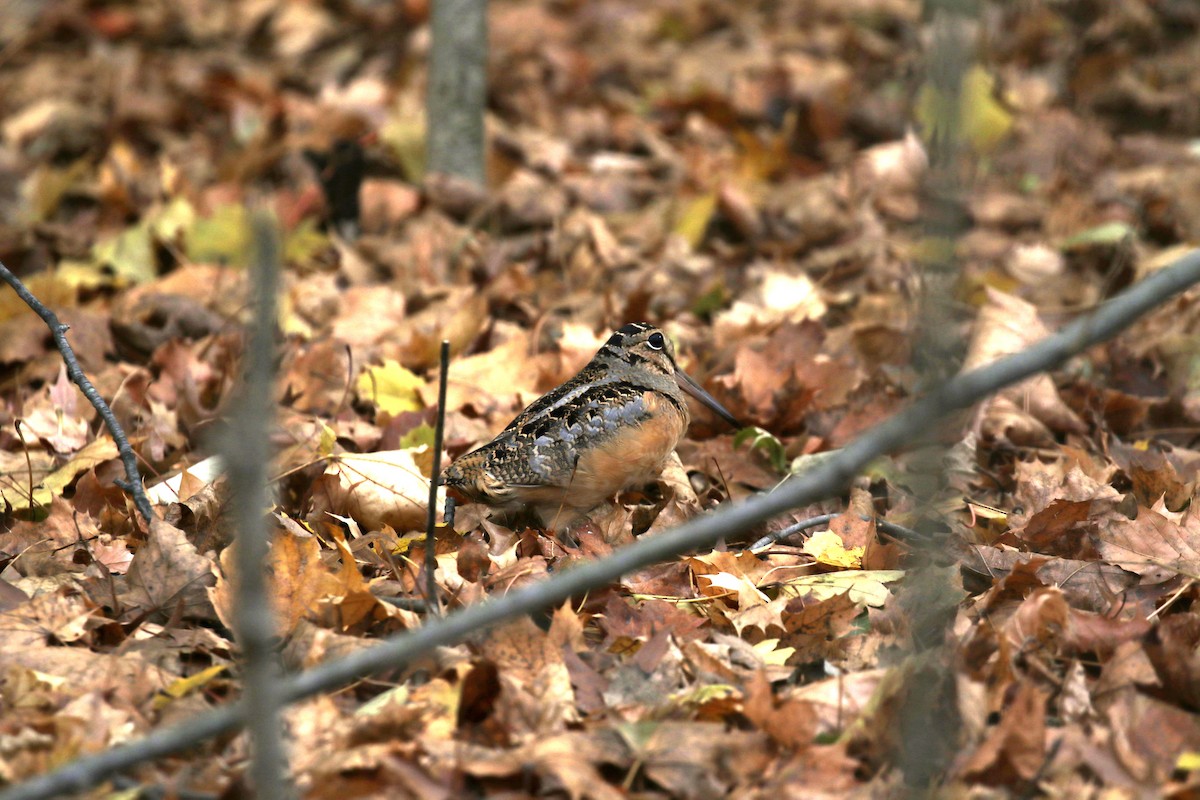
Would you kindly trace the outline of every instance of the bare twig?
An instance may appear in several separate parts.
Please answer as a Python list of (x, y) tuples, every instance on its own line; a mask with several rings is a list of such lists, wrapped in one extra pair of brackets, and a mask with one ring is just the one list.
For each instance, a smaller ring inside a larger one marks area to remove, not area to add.
[(154, 517), (152, 507), (143, 487), (136, 456), (123, 429), (108, 405), (84, 373), (66, 337), (69, 326), (62, 323), (55, 313), (38, 300), (12, 271), (0, 262), (0, 278), (10, 285), (18, 295), (49, 327), (56, 345), (64, 360), (68, 375), (100, 415), (113, 438), (124, 467), (126, 479), (114, 481), (117, 485), (132, 496), (137, 510), (148, 524)]
[(243, 656), (245, 721), (252, 745), (251, 782), (259, 799), (282, 800), (292, 796), (280, 728), (280, 670), (273, 647), (276, 629), (263, 568), (269, 550), (268, 531), (264, 516), (271, 502), (267, 482), (274, 365), (277, 285), (279, 249), (273, 222), (260, 210), (253, 215), (254, 267), (254, 321), (249, 330), (245, 361), (243, 397), (231, 420), (223, 450), (236, 518), (236, 579), (238, 606), (235, 625)]
[[(1155, 306), (1200, 281), (1200, 250), (1194, 250), (1107, 303), (1094, 314), (1079, 320), (1024, 351), (952, 379), (906, 409), (872, 429), (824, 463), (778, 487), (775, 491), (725, 506), (660, 535), (642, 539), (604, 559), (580, 565), (530, 586), (470, 607), (346, 657), (284, 680), (279, 688), (285, 701), (295, 701), (342, 685), (370, 673), (395, 668), (438, 646), (449, 645), (503, 620), (553, 607), (572, 597), (617, 580), (621, 575), (711, 544), (785, 512), (840, 492), (871, 460), (911, 442), (948, 413), (969, 406), (1001, 388), (1061, 364), (1084, 349), (1109, 338)], [(219, 708), (179, 725), (157, 731), (142, 740), (79, 759), (55, 771), (0, 792), (0, 800), (42, 800), (90, 787), (107, 777), (140, 763), (170, 754), (240, 726), (245, 716), (241, 704)]]
[(774, 544), (796, 533), (827, 524), (840, 515), (835, 513), (830, 513), (801, 520), (785, 528), (768, 534), (755, 541), (747, 550), (757, 554)]
[[(755, 554), (759, 554), (766, 548), (796, 533), (827, 524), (841, 515), (834, 513), (804, 519), (780, 530), (767, 534), (756, 541), (747, 549)], [(868, 520), (874, 519), (877, 528), (899, 539), (911, 541), (925, 538), (925, 535), (917, 531), (877, 518), (862, 516), (861, 519)]]
[(440, 349), (440, 364), (438, 402), (433, 450), (433, 458), (427, 514), (427, 528), (425, 561), (428, 613), (437, 615), (440, 611), (435, 574), (437, 565), (436, 558), (436, 530), (437, 490), (440, 483), (441, 463), (441, 453), (444, 439), (445, 413), (450, 352), (450, 340), (443, 340)]

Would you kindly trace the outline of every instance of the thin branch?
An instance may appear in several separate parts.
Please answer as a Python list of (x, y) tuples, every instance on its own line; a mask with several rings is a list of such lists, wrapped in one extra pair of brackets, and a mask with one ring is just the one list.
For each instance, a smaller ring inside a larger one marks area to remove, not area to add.
[[(611, 583), (622, 575), (717, 542), (785, 512), (840, 492), (873, 459), (907, 445), (951, 411), (965, 408), (1004, 387), (1061, 364), (1084, 349), (1108, 339), (1155, 306), (1200, 281), (1200, 250), (1195, 250), (1121, 294), (1095, 312), (1024, 351), (952, 379), (903, 411), (872, 429), (818, 467), (788, 481), (774, 491), (725, 506), (660, 535), (642, 539), (604, 559), (586, 563), (538, 583), (457, 612), (428, 625), (282, 681), (281, 692), (286, 701), (296, 701), (343, 685), (368, 674), (398, 667), (435, 647), (450, 645), (503, 620), (553, 607), (576, 595)], [(79, 759), (55, 771), (0, 792), (0, 800), (43, 800), (92, 787), (102, 780), (142, 762), (161, 757), (237, 728), (244, 720), (241, 704), (220, 708), (176, 726), (154, 732), (142, 740)]]
[(236, 580), (238, 607), (234, 626), (243, 655), (245, 720), (251, 740), (250, 778), (257, 797), (263, 800), (283, 800), (294, 795), (288, 776), (280, 726), (281, 695), (279, 689), (280, 668), (274, 650), (276, 627), (264, 571), (269, 545), (265, 513), (272, 499), (267, 484), (267, 470), (270, 459), (268, 435), (272, 418), (276, 312), (276, 290), (279, 267), (279, 247), (273, 223), (261, 210), (253, 215), (254, 268), (252, 273), (254, 321), (249, 329), (244, 368), (244, 393), (230, 423), (223, 448), (236, 519)]
[(801, 520), (783, 529), (767, 534), (756, 541), (746, 549), (759, 556), (763, 550), (784, 539), (796, 533), (827, 524), (840, 515), (836, 513), (830, 513)]
[(440, 345), (438, 401), (433, 450), (433, 459), (427, 513), (427, 528), (425, 558), (427, 607), (430, 614), (440, 614), (440, 607), (435, 576), (437, 564), (436, 559), (436, 532), (437, 490), (440, 483), (441, 463), (441, 454), (444, 437), (446, 402), (450, 353), (450, 341), (444, 339)]
[(69, 326), (62, 323), (55, 313), (38, 300), (15, 274), (0, 261), (0, 278), (10, 285), (18, 295), (49, 327), (56, 345), (64, 360), (68, 375), (100, 415), (113, 438), (124, 467), (126, 479), (114, 481), (117, 485), (132, 496), (137, 510), (148, 524), (154, 517), (153, 510), (142, 483), (136, 456), (123, 429), (108, 405), (84, 373), (66, 337)]
[[(827, 524), (842, 514), (832, 513), (808, 518), (797, 522), (787, 527), (763, 536), (747, 548), (751, 552), (760, 556), (764, 550), (774, 544), (796, 533)], [(866, 516), (859, 517), (866, 521), (874, 520), (878, 529), (899, 539), (911, 541), (927, 538), (926, 534), (878, 518)]]

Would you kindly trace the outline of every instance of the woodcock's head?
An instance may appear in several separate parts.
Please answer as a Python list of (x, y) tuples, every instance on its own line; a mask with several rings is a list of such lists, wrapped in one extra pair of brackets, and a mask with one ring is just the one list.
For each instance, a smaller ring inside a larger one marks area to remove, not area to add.
[(601, 364), (614, 372), (622, 374), (631, 379), (640, 376), (665, 385), (646, 387), (664, 389), (677, 387), (702, 403), (736, 429), (742, 425), (714, 398), (676, 364), (674, 347), (670, 339), (659, 329), (645, 322), (628, 323), (614, 332), (597, 353), (593, 362)]

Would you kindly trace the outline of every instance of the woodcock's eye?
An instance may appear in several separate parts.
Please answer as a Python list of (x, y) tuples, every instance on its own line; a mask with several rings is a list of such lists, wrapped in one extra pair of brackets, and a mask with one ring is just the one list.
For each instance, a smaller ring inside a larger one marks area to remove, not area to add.
[(655, 350), (662, 350), (665, 344), (663, 334), (655, 331), (647, 340), (649, 347)]

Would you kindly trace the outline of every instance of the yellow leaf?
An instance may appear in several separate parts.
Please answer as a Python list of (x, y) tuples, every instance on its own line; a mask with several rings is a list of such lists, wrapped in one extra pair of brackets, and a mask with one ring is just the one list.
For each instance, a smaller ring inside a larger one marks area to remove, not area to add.
[(698, 575), (697, 578), (707, 580), (712, 587), (729, 592), (738, 594), (738, 608), (744, 608), (767, 603), (769, 598), (758, 589), (744, 576), (740, 576), (725, 572)]
[(156, 711), (164, 708), (174, 700), (181, 698), (204, 686), (227, 669), (227, 665), (215, 665), (190, 676), (176, 680), (159, 692), (153, 701), (153, 707)]
[(418, 393), (425, 381), (394, 360), (387, 360), (383, 365), (367, 368), (359, 377), (357, 383), (358, 396), (374, 403), (380, 410), (393, 416), (406, 411), (418, 411), (423, 407)]
[(413, 449), (422, 447), (426, 447), (430, 448), (429, 458), (432, 462), (432, 448), (435, 438), (435, 429), (426, 423), (422, 423), (400, 437), (398, 444), (400, 449)]
[(58, 689), (70, 682), (68, 678), (47, 673), (36, 670), (30, 670), (30, 672), (39, 682), (44, 683), (54, 689)]
[(117, 457), (118, 453), (115, 442), (109, 437), (99, 437), (77, 452), (70, 462), (49, 475), (42, 481), (42, 487), (50, 493), (56, 496), (79, 475), (101, 463)]
[[(22, 278), (26, 288), (45, 305), (62, 308), (72, 307), (77, 304), (75, 288), (53, 271), (44, 271)], [(0, 323), (18, 314), (27, 315), (32, 313), (27, 305), (13, 291), (0, 291)]]
[(955, 100), (928, 83), (923, 86), (917, 100), (916, 117), (922, 124), (926, 141), (937, 141), (949, 135), (956, 126), (962, 137), (977, 153), (986, 154), (992, 151), (1009, 133), (1013, 125), (1013, 115), (995, 98), (995, 78), (980, 65), (971, 66), (963, 78), (958, 99), (957, 119), (953, 119)]
[[(86, 180), (92, 172), (92, 166), (88, 158), (82, 158), (65, 167), (40, 166), (23, 182), (22, 193), (28, 200), (31, 222), (44, 221), (54, 214), (63, 198), (76, 187)], [(45, 300), (39, 294), (39, 299)]]
[(69, 462), (45, 476), (39, 484), (35, 486), (31, 498), (26, 486), (19, 491), (0, 491), (0, 496), (17, 511), (22, 511), (34, 507), (48, 506), (54, 498), (61, 495), (64, 489), (81, 474), (101, 463), (117, 457), (118, 453), (114, 441), (108, 436), (97, 438), (79, 450)]
[(1013, 125), (1013, 115), (995, 97), (995, 79), (981, 66), (975, 65), (968, 71), (963, 83), (963, 131), (966, 139), (978, 153), (990, 153), (1007, 136)]
[(364, 718), (379, 717), (402, 710), (410, 713), (414, 709), (419, 709), (423, 737), (444, 741), (452, 737), (457, 727), (457, 720), (463, 687), (462, 674), (453, 683), (441, 677), (415, 688), (400, 686), (386, 692), (366, 703), (355, 712), (355, 716)]
[(110, 267), (117, 276), (136, 283), (145, 283), (154, 279), (157, 273), (154, 247), (149, 226), (143, 222), (129, 228), (115, 236), (99, 242), (93, 248), (93, 257), (99, 265)]
[(1200, 753), (1193, 751), (1185, 751), (1179, 755), (1177, 761), (1175, 769), (1183, 771), (1194, 771), (1200, 769)]
[(973, 501), (964, 501), (976, 518), (990, 521), (994, 521), (1002, 524), (1007, 522), (1008, 512), (997, 508)]
[(287, 233), (284, 244), (284, 258), (288, 263), (306, 267), (312, 263), (317, 256), (328, 248), (330, 243), (327, 235), (319, 229), (316, 218), (304, 218), (294, 229)]
[(322, 422), (320, 436), (317, 451), (320, 456), (327, 457), (333, 455), (336, 438), (336, 432), (328, 425)]
[(399, 108), (383, 127), (381, 133), (381, 140), (390, 147), (403, 167), (408, 180), (419, 184), (426, 170), (425, 155), (426, 123), (423, 107), (418, 106), (411, 108)]
[(795, 652), (795, 647), (775, 648), (780, 639), (765, 639), (752, 646), (753, 650), (762, 658), (764, 664), (770, 666), (783, 666), (786, 662)]
[(827, 530), (817, 532), (810, 536), (805, 542), (802, 549), (822, 564), (847, 569), (857, 569), (861, 567), (865, 548), (861, 546), (847, 549), (839, 536), (834, 532)]
[(229, 204), (218, 207), (210, 217), (197, 219), (185, 230), (186, 253), (191, 262), (244, 267), (249, 263), (251, 246), (249, 215), (243, 205)]
[(678, 216), (674, 226), (674, 232), (681, 236), (695, 249), (700, 245), (717, 205), (717, 195), (713, 191), (700, 196), (688, 202)]
[(698, 705), (732, 696), (737, 693), (735, 687), (725, 684), (700, 684), (695, 687), (677, 692), (671, 696), (671, 701), (679, 705)]
[(149, 216), (150, 229), (156, 238), (167, 243), (174, 243), (195, 222), (196, 214), (192, 204), (182, 197), (176, 197)]
[(825, 600), (848, 592), (852, 601), (881, 608), (890, 593), (885, 584), (898, 580), (905, 574), (901, 570), (878, 570), (872, 571), (848, 570), (844, 571), (801, 577), (790, 580), (780, 586), (780, 593), (789, 596), (803, 596), (810, 595), (819, 600)]
[(91, 260), (62, 259), (58, 264), (54, 272), (58, 279), (66, 285), (78, 289), (95, 289), (110, 286), (113, 282), (112, 276), (107, 274)]
[(1059, 247), (1064, 250), (1069, 250), (1090, 247), (1098, 245), (1116, 245), (1128, 238), (1137, 236), (1136, 229), (1128, 223), (1119, 221), (1110, 221), (1075, 234), (1065, 239), (1059, 243)]
[(410, 690), (409, 685), (400, 685), (378, 695), (359, 707), (353, 714), (358, 717), (371, 717), (380, 715), (390, 703), (395, 703), (399, 706), (404, 706), (409, 702)]

